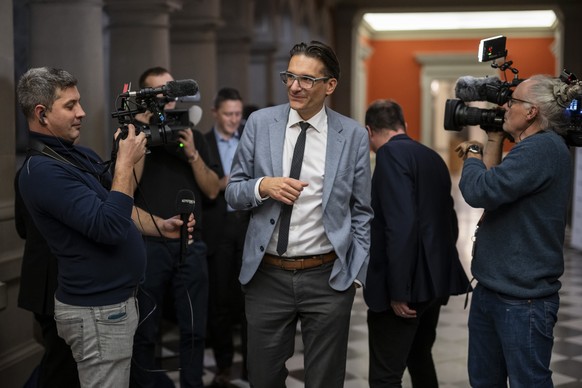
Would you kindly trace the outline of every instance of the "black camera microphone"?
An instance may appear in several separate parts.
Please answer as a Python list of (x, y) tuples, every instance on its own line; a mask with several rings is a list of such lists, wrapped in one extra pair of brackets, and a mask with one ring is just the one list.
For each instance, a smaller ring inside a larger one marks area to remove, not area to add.
[(191, 190), (183, 189), (178, 192), (176, 199), (176, 210), (180, 215), (180, 217), (183, 222), (180, 232), (180, 264), (184, 263), (187, 251), (188, 241), (188, 228), (187, 224), (191, 213), (193, 213), (195, 205), (195, 198), (194, 194)]
[(138, 91), (131, 91), (120, 94), (120, 97), (128, 97), (145, 98), (154, 97), (160, 94), (172, 99), (180, 97), (193, 96), (197, 94), (199, 90), (197, 82), (191, 79), (184, 80), (170, 81), (163, 86), (158, 88), (145, 88)]
[(463, 76), (457, 80), (455, 87), (455, 93), (456, 97), (463, 101), (469, 102), (470, 101), (488, 101), (489, 93), (490, 88), (496, 90), (502, 87), (503, 83), (498, 77), (485, 77), (477, 78), (469, 76)]

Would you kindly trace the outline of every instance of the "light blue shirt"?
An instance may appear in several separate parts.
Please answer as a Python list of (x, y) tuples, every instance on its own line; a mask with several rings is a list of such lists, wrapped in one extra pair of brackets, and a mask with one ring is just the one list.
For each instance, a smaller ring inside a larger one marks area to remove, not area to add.
[(233, 135), (230, 139), (226, 139), (221, 136), (215, 128), (212, 129), (216, 138), (219, 153), (223, 169), (225, 175), (229, 176), (231, 167), (235, 152), (237, 148), (239, 142), (240, 136), (238, 132)]
[[(226, 176), (230, 175), (231, 165), (240, 139), (240, 135), (238, 130), (234, 135), (228, 139), (226, 139), (219, 134), (217, 130), (213, 127), (213, 132), (215, 136), (218, 148), (220, 158), (224, 174)], [(227, 211), (233, 211), (234, 209), (227, 204)]]

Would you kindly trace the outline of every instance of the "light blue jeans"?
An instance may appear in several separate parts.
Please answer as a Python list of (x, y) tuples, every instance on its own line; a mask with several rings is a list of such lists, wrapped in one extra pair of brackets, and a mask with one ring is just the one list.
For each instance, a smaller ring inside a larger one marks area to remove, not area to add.
[(468, 324), (469, 328), (469, 345), (468, 368), (471, 386), (475, 388), (506, 388), (508, 379), (510, 388), (553, 388), (552, 372), (549, 368), (553, 344), (553, 329), (557, 321), (557, 314), (559, 306), (559, 297), (558, 293), (540, 299), (518, 299), (496, 293), (478, 284), (473, 292)]
[(81, 387), (121, 387), (127, 387), (129, 383), (133, 338), (138, 322), (138, 315), (135, 298), (133, 296), (124, 302), (107, 306), (88, 307), (67, 305), (55, 299), (55, 317), (58, 333), (71, 348), (73, 356), (76, 361)]

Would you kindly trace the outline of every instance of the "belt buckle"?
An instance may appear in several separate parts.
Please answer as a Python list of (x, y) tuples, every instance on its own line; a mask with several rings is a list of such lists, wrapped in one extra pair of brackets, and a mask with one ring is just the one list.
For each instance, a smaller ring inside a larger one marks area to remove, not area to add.
[(291, 258), (285, 257), (281, 257), (281, 263), (280, 268), (286, 270), (287, 270), (285, 263), (293, 263), (298, 261)]

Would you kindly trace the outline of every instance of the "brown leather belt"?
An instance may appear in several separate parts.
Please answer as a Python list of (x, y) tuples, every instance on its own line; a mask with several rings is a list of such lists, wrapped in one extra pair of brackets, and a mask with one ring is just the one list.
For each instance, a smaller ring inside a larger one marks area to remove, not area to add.
[(337, 257), (336, 253), (333, 251), (325, 254), (308, 256), (290, 257), (282, 257), (269, 254), (265, 254), (261, 263), (287, 270), (297, 270), (314, 268), (322, 265), (328, 263), (335, 261)]

